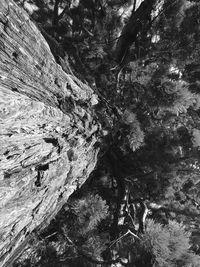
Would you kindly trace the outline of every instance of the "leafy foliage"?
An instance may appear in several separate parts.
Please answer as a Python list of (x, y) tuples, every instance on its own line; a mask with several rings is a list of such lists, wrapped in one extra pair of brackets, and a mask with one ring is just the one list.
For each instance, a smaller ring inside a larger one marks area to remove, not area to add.
[(159, 223), (156, 223), (152, 220), (148, 220), (146, 232), (143, 237), (141, 242), (144, 249), (146, 251), (152, 255), (153, 266), (157, 266), (161, 267), (168, 266), (188, 266), (188, 263), (195, 267), (200, 260), (200, 257), (190, 252), (190, 234), (186, 231), (184, 226), (174, 221), (169, 221), (168, 225), (164, 226)]
[(108, 206), (106, 205), (106, 201), (105, 201), (98, 195), (94, 195), (90, 194), (83, 198), (76, 201), (72, 204), (72, 208), (74, 212), (77, 217), (79, 229), (77, 230), (83, 235), (89, 234), (88, 233), (88, 232), (93, 230), (100, 222), (108, 216)]
[[(16, 262), (15, 266), (56, 266), (63, 262), (72, 266), (78, 264), (81, 256), (83, 266), (91, 266), (87, 259), (102, 260), (102, 252), (106, 249), (108, 241), (107, 236), (98, 229), (99, 224), (108, 216), (108, 207), (105, 202), (100, 196), (89, 193), (88, 195), (79, 199), (72, 199), (70, 205), (70, 210), (66, 205), (66, 210), (59, 213), (54, 223), (52, 222), (46, 232), (42, 233), (43, 237), (34, 235), (30, 244), (31, 248), (24, 253), (20, 259)], [(59, 226), (57, 225), (57, 221), (59, 222)]]
[(123, 115), (123, 121), (125, 124), (129, 126), (129, 134), (127, 135), (128, 143), (133, 152), (134, 151), (139, 148), (143, 144), (144, 140), (144, 134), (142, 130), (139, 122), (136, 117), (136, 115), (128, 110), (125, 110), (124, 114)]
[(192, 132), (193, 137), (192, 142), (193, 140), (193, 146), (195, 147), (199, 147), (200, 145), (200, 131), (197, 129), (193, 129), (193, 134)]
[(98, 234), (92, 234), (92, 236), (91, 234), (85, 243), (84, 242), (83, 249), (84, 251), (93, 257), (98, 260), (102, 260), (102, 252), (106, 250), (108, 241), (102, 237), (97, 235)]

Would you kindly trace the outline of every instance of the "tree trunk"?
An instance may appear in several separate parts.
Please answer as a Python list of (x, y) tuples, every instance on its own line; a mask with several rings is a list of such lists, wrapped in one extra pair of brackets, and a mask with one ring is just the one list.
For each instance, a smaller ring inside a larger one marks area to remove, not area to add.
[(24, 246), (30, 233), (37, 227), (45, 227), (66, 201), (73, 191), (85, 181), (95, 166), (99, 149), (94, 145), (99, 137), (101, 128), (94, 118), (94, 110), (93, 106), (97, 101), (96, 97), (92, 90), (72, 75), (65, 73), (55, 61), (46, 42), (34, 24), (29, 19), (28, 15), (11, 0), (1, 0), (0, 9), (0, 133), (1, 137), (0, 142), (0, 266), (8, 266), (11, 261)]

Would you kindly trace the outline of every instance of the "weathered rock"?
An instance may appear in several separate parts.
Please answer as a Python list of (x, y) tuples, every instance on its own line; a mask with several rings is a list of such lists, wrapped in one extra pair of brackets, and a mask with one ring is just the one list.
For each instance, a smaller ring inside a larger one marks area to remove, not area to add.
[(49, 222), (66, 201), (75, 189), (85, 181), (95, 166), (98, 150), (94, 145), (98, 138), (100, 126), (93, 118), (93, 103), (96, 103), (96, 97), (92, 90), (72, 75), (65, 73), (55, 61), (46, 42), (34, 24), (29, 19), (28, 15), (11, 0), (1, 0), (0, 9), (0, 266), (9, 266), (9, 264), (25, 243), (30, 233), (37, 227)]

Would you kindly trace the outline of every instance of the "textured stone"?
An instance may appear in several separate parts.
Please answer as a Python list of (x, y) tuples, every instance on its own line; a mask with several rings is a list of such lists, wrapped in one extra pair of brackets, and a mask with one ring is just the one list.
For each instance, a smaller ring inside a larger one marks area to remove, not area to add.
[(11, 0), (1, 0), (0, 9), (0, 142), (0, 266), (8, 266), (23, 248), (27, 241), (30, 233), (37, 227), (44, 227), (65, 203), (72, 192), (86, 180), (96, 164), (98, 149), (95, 145), (100, 134), (100, 126), (93, 118), (93, 104), (97, 104), (97, 97), (89, 87), (71, 74), (65, 73), (55, 61), (46, 42), (34, 24), (29, 19), (28, 15)]

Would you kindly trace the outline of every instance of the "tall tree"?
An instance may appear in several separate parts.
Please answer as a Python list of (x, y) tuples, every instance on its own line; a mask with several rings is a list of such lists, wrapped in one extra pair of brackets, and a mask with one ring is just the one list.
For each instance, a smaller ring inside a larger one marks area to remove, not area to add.
[[(199, 51), (199, 2), (183, 0), (128, 1), (122, 0), (82, 0), (78, 1), (54, 0), (39, 1), (35, 0), (14, 0), (26, 9), (46, 40), (55, 59), (59, 66), (52, 60), (57, 69), (58, 76), (54, 81), (52, 68), (44, 77), (45, 83), (40, 79), (44, 85), (48, 84), (48, 90), (41, 88), (37, 78), (37, 86), (34, 90), (34, 97), (44, 95), (44, 105), (50, 104), (54, 108), (58, 107), (66, 116), (73, 117), (73, 127), (78, 124), (77, 139), (83, 138), (81, 144), (77, 141), (71, 142), (85, 147), (87, 142), (92, 145), (100, 131), (105, 137), (100, 140), (101, 147), (96, 168), (82, 189), (73, 196), (77, 205), (65, 206), (44, 233), (40, 232), (43, 239), (37, 239), (37, 244), (46, 243), (46, 252), (53, 251), (55, 258), (54, 264), (62, 265), (62, 261), (71, 266), (76, 266), (81, 263), (86, 266), (98, 264), (110, 264), (118, 262), (122, 265), (151, 266), (156, 262), (171, 262), (170, 255), (174, 258), (175, 264), (183, 265), (180, 257), (176, 258), (171, 251), (171, 245), (176, 248), (175, 252), (184, 249), (181, 257), (188, 263), (188, 259), (194, 259), (194, 264), (200, 259), (192, 252), (199, 252), (196, 242), (198, 238), (199, 204), (198, 183), (199, 163), (199, 109), (200, 105), (199, 90), (199, 66), (198, 61)], [(170, 234), (171, 219), (178, 232), (177, 223), (184, 224), (187, 231), (195, 233), (187, 237), (187, 249), (181, 246), (178, 238), (170, 244)], [(95, 97), (89, 97), (92, 91), (75, 78), (73, 74), (88, 82), (99, 97), (99, 102), (94, 109), (86, 102), (89, 98), (95, 103)], [(59, 137), (54, 141), (47, 136), (44, 142), (58, 148), (62, 153), (67, 136), (63, 133)], [(42, 181), (48, 179), (46, 161), (41, 168), (37, 167), (36, 187), (42, 187)], [(156, 228), (160, 234), (151, 247), (140, 246), (148, 233), (148, 216), (152, 219), (149, 240), (150, 244), (156, 233), (152, 229)], [(40, 266), (48, 265), (52, 258), (46, 258), (41, 255), (39, 247), (35, 260)], [(77, 161), (77, 153), (71, 148), (67, 152), (67, 165)], [(21, 53), (12, 53), (14, 62), (21, 62)], [(79, 89), (83, 86), (88, 93), (83, 93), (79, 100)], [(62, 87), (66, 76), (69, 81), (67, 89)], [(90, 136), (84, 134), (89, 127), (93, 128)], [(168, 251), (167, 255), (155, 251), (160, 249)], [(84, 233), (91, 233), (91, 240), (87, 239)], [(75, 171), (70, 170), (70, 177), (74, 177)], [(87, 218), (96, 223), (87, 224)], [(107, 214), (109, 204), (109, 217), (100, 217)], [(37, 52), (43, 47), (35, 45)], [(68, 74), (63, 74), (60, 65)], [(59, 92), (50, 88), (59, 87)], [(99, 144), (95, 144), (94, 148), (95, 152)], [(4, 176), (9, 178), (9, 170)], [(30, 266), (32, 257), (27, 260)], [(35, 66), (32, 60), (31, 69)], [(20, 93), (25, 91), (19, 87)], [(44, 159), (39, 158), (38, 164)], [(162, 237), (167, 237), (163, 243)], [(12, 25), (19, 25), (15, 21)], [(143, 258), (143, 251), (147, 257)], [(36, 58), (40, 56), (35, 52)], [(25, 37), (25, 48), (27, 42)], [(133, 260), (137, 258), (137, 263)]]
[(0, 234), (1, 238), (0, 245), (0, 266), (7, 266), (26, 243), (30, 233), (37, 227), (41, 228), (52, 219), (65, 202), (72, 192), (86, 180), (96, 164), (98, 148), (95, 144), (100, 134), (100, 125), (93, 116), (93, 107), (97, 102), (97, 98), (91, 88), (76, 78), (73, 74), (64, 72), (54, 59), (48, 45), (36, 26), (30, 20), (26, 12), (15, 4), (12, 0), (2, 0), (0, 7), (0, 114), (0, 131), (1, 135), (0, 144)]

